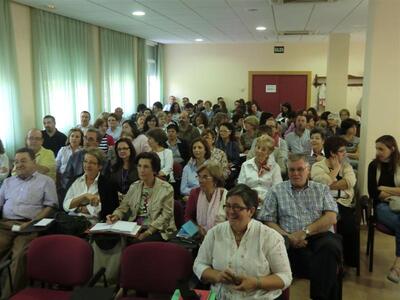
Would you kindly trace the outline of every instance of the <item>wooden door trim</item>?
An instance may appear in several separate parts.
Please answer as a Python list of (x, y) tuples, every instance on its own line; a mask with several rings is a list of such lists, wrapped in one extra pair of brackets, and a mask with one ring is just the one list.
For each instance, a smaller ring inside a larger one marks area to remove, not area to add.
[(311, 99), (311, 94), (312, 76), (312, 72), (310, 71), (249, 71), (248, 74), (248, 100), (252, 102), (252, 87), (253, 75), (306, 75), (307, 77), (307, 103), (306, 101), (307, 106), (305, 109), (309, 108), (310, 107)]

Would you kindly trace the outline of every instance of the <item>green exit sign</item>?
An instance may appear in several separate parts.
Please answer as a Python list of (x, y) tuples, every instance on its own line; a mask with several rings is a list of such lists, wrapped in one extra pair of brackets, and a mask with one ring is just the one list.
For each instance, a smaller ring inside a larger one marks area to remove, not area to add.
[(284, 53), (284, 46), (274, 46), (274, 53), (281, 53), (279, 54)]

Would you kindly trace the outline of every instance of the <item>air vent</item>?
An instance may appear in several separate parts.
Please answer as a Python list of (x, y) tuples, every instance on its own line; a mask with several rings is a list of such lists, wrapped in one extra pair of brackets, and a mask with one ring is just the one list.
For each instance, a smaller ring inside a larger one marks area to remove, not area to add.
[(271, 0), (272, 4), (289, 4), (310, 3), (327, 3), (336, 2), (339, 0)]
[(294, 31), (282, 31), (278, 32), (278, 35), (283, 36), (295, 36), (306, 35), (310, 35), (314, 34), (314, 32), (305, 30), (296, 30)]

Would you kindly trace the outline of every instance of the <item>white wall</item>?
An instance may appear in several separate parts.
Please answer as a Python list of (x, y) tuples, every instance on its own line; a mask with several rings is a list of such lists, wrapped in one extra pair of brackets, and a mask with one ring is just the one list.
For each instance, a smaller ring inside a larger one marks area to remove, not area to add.
[[(273, 44), (213, 44), (177, 45), (165, 45), (165, 95), (174, 95), (180, 98), (187, 95), (193, 102), (198, 99), (211, 100), (214, 104), (217, 97), (222, 96), (227, 100), (227, 104), (232, 107), (233, 101), (239, 98), (248, 99), (248, 71), (311, 71), (313, 79), (316, 74), (320, 76), (325, 76), (327, 67), (327, 42), (319, 43), (291, 43), (285, 44), (285, 54), (273, 54)], [(364, 43), (358, 42), (350, 43), (349, 74), (356, 75), (363, 75), (364, 51)], [(362, 88), (354, 87), (348, 89), (347, 107), (355, 114), (355, 107), (362, 92)], [(311, 104), (315, 106), (317, 90), (312, 86), (312, 95)]]

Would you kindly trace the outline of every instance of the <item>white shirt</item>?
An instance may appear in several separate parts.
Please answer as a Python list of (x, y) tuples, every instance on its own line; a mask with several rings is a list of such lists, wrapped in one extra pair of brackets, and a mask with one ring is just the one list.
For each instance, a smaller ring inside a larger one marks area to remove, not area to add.
[(76, 127), (80, 129), (81, 129), (85, 136), (87, 131), (91, 126), (89, 123), (89, 125), (85, 127), (80, 124), (79, 123)]
[[(59, 151), (56, 158), (56, 169), (58, 173), (62, 174), (64, 173), (69, 160), (69, 159), (73, 153), (72, 149), (70, 145), (68, 145), (63, 147), (59, 150)], [(79, 148), (78, 152), (81, 148), (80, 146)]]
[(258, 173), (258, 168), (255, 161), (255, 158), (248, 160), (242, 164), (240, 173), (238, 179), (238, 183), (242, 183), (247, 185), (251, 188), (257, 191), (260, 201), (263, 202), (268, 191), (272, 186), (281, 182), (282, 182), (281, 171), (280, 167), (275, 161), (273, 155), (270, 155), (267, 164), (271, 169), (270, 171), (265, 171), (260, 177)]
[(5, 172), (3, 172), (0, 170), (0, 184), (8, 176), (10, 171), (9, 166), (9, 159), (5, 152), (4, 154), (0, 154), (0, 169), (3, 167), (7, 169), (7, 171)]
[(160, 152), (156, 152), (160, 159), (161, 163), (161, 169), (160, 171), (164, 173), (167, 177), (169, 174), (169, 182), (175, 182), (174, 178), (173, 169), (173, 154), (171, 150), (167, 148)]
[[(249, 223), (246, 231), (238, 248), (236, 243), (235, 238), (228, 221), (218, 224), (208, 231), (199, 251), (193, 267), (194, 273), (200, 279), (204, 271), (209, 268), (221, 271), (230, 268), (236, 275), (243, 276), (266, 276), (274, 274), (281, 278), (286, 289), (292, 281), (292, 276), (288, 257), (283, 238), (279, 233), (258, 221), (253, 219)], [(212, 285), (212, 289), (217, 295), (217, 299), (225, 299), (234, 300), (238, 299), (254, 300), (259, 299), (268, 300), (277, 298), (281, 294), (281, 290), (268, 291), (259, 289), (259, 290), (248, 292), (235, 291), (231, 285), (220, 284)]]
[[(76, 179), (68, 190), (63, 203), (63, 207), (66, 212), (72, 213), (77, 209), (75, 208), (70, 209), (70, 205), (73, 199), (82, 195), (86, 193), (93, 194), (98, 194), (98, 180), (99, 174), (95, 179), (93, 183), (87, 188), (85, 174)], [(97, 206), (93, 206), (89, 204), (85, 206), (88, 209), (89, 215), (85, 214), (79, 214), (85, 216), (90, 219), (95, 219), (96, 221), (101, 210), (101, 203)]]

